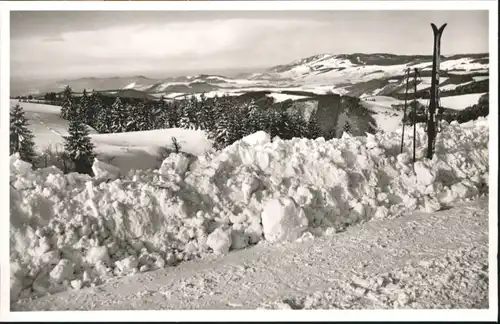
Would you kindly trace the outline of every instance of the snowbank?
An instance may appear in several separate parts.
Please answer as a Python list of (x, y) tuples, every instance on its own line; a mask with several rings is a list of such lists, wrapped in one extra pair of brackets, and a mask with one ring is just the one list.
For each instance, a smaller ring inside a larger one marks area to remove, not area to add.
[[(171, 154), (158, 171), (137, 170), (114, 180), (115, 174), (101, 162), (94, 164), (95, 170), (101, 170), (108, 182), (75, 173), (65, 175), (54, 167), (34, 170), (16, 155), (10, 156), (11, 208), (10, 238), (11, 290), (12, 301), (19, 298), (100, 284), (110, 278), (160, 268), (209, 253), (225, 254), (231, 249), (241, 249), (265, 239), (275, 242), (298, 239), (304, 233), (331, 233), (347, 225), (374, 218), (396, 217), (402, 212), (419, 209), (431, 211), (457, 200), (474, 197), (488, 180), (488, 126), (485, 118), (463, 126), (456, 123), (444, 124), (437, 141), (437, 153), (432, 161), (425, 160), (426, 136), (422, 127), (417, 128), (417, 162), (414, 173), (410, 159), (410, 144), (403, 154), (399, 154), (400, 135), (384, 133), (362, 137), (346, 137), (326, 141), (322, 138), (314, 140), (297, 138), (285, 141), (278, 138), (271, 140), (267, 134), (259, 132), (239, 141), (217, 153), (202, 155), (192, 164), (181, 154)], [(412, 142), (408, 133), (406, 144)]]

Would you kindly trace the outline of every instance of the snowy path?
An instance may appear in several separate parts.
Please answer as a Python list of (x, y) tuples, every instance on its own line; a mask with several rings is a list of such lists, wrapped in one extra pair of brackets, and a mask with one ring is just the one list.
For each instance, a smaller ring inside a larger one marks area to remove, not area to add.
[(222, 258), (212, 257), (206, 260), (186, 262), (176, 267), (119, 279), (98, 287), (66, 292), (30, 301), (20, 301), (11, 305), (13, 311), (44, 310), (79, 310), (230, 309), (283, 308), (303, 309), (350, 308), (488, 308), (488, 199), (483, 199), (469, 203), (463, 203), (452, 209), (431, 214), (417, 212), (392, 220), (373, 221), (349, 228), (345, 232), (300, 243), (296, 242), (277, 246), (259, 245), (253, 248), (234, 252)]

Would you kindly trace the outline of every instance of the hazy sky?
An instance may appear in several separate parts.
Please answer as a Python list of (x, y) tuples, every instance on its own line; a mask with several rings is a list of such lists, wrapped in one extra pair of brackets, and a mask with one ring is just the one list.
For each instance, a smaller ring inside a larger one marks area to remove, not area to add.
[(242, 70), (288, 63), (299, 58), (321, 53), (350, 53), (354, 52), (373, 53), (378, 52), (400, 54), (432, 54), (432, 31), (429, 24), (433, 22), (439, 26), (443, 23), (448, 23), (442, 38), (442, 55), (488, 52), (488, 11), (244, 11), (232, 12), (228, 11), (212, 12), (208, 11), (96, 12), (39, 11), (35, 12), (11, 12), (11, 74), (14, 78), (53, 77), (73, 77), (111, 75), (130, 75), (141, 74), (154, 77), (191, 72), (198, 73), (237, 68)]

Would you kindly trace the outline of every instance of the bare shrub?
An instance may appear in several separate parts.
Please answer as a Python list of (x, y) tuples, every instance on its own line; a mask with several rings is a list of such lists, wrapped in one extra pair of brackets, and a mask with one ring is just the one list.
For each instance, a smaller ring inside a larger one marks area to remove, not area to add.
[(47, 146), (37, 158), (35, 162), (35, 167), (40, 168), (46, 168), (51, 166), (55, 166), (66, 174), (73, 171), (75, 166), (73, 162), (70, 158), (68, 154), (62, 149), (57, 148), (59, 147)]

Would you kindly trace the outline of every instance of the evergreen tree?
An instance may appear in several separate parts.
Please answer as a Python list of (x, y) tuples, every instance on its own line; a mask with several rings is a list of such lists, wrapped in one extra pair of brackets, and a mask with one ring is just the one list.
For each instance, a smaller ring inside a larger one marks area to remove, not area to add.
[(73, 103), (72, 90), (70, 86), (66, 86), (63, 92), (62, 104), (61, 111), (61, 118), (67, 120), (68, 118), (69, 111), (72, 110)]
[(90, 104), (89, 96), (88, 95), (85, 89), (84, 88), (83, 92), (82, 96), (81, 96), (75, 112), (78, 116), (77, 118), (80, 118), (85, 124), (89, 124), (89, 121), (87, 117)]
[(120, 132), (140, 131), (141, 130), (140, 125), (142, 121), (141, 114), (140, 110), (142, 109), (141, 105), (133, 105), (129, 103), (126, 103), (123, 111), (127, 111), (128, 114), (124, 115), (126, 120), (124, 124), (119, 131)]
[(150, 130), (154, 129), (154, 123), (155, 123), (153, 111), (154, 107), (152, 103), (145, 100), (144, 101), (138, 104), (137, 107), (140, 118), (139, 129), (142, 130)]
[(277, 130), (277, 134), (280, 138), (285, 139), (291, 139), (293, 136), (293, 131), (290, 119), (288, 114), (285, 108), (282, 106), (279, 111), (278, 114), (279, 118), (279, 122), (277, 126), (278, 132)]
[(92, 127), (96, 127), (96, 120), (98, 113), (103, 107), (103, 105), (102, 100), (99, 94), (99, 93), (94, 90), (90, 96), (86, 113), (86, 123)]
[(307, 137), (313, 139), (315, 139), (322, 136), (322, 133), (318, 123), (317, 116), (314, 114), (313, 113), (310, 117), (307, 127)]
[(184, 99), (181, 104), (181, 113), (179, 123), (181, 128), (192, 129), (196, 129), (197, 127), (196, 108), (197, 104), (197, 100), (195, 96), (193, 96), (189, 99)]
[(92, 174), (92, 168), (93, 160), (95, 156), (94, 151), (94, 146), (90, 139), (89, 132), (86, 126), (81, 119), (78, 118), (70, 121), (68, 132), (70, 136), (65, 137), (65, 150), (69, 158), (74, 162), (75, 168), (75, 172), (88, 174)]
[(103, 107), (97, 111), (96, 119), (94, 124), (97, 131), (101, 133), (108, 133), (112, 132), (110, 127), (112, 122), (111, 109), (111, 107)]
[(111, 123), (109, 127), (110, 132), (115, 133), (124, 132), (127, 124), (129, 120), (126, 112), (126, 108), (119, 97), (117, 97), (114, 103), (113, 103), (109, 112), (110, 116), (110, 121)]
[(19, 153), (21, 160), (31, 163), (33, 162), (36, 156), (34, 150), (35, 145), (33, 140), (34, 136), (32, 132), (28, 129), (28, 125), (27, 120), (24, 115), (24, 111), (22, 107), (18, 104), (11, 108), (10, 115), (10, 154)]
[(181, 127), (180, 124), (181, 107), (177, 101), (174, 101), (174, 103), (170, 104), (167, 103), (168, 119), (169, 123), (168, 123), (170, 128), (176, 128)]
[(153, 113), (153, 129), (161, 129), (170, 128), (169, 121), (168, 111), (168, 107), (165, 101), (163, 96), (161, 96), (161, 97), (157, 104), (155, 105)]
[(207, 110), (209, 107), (207, 103), (207, 99), (204, 93), (203, 92), (200, 96), (200, 100), (197, 100), (195, 96), (196, 101), (192, 103), (194, 107), (195, 122), (197, 130), (198, 128), (203, 130), (207, 129), (207, 119), (208, 115)]
[(301, 113), (297, 111), (295, 111), (291, 113), (290, 112), (289, 116), (292, 132), (292, 137), (307, 137), (307, 123)]
[(351, 134), (352, 129), (351, 126), (348, 121), (346, 121), (343, 126), (343, 132), (350, 134)]

